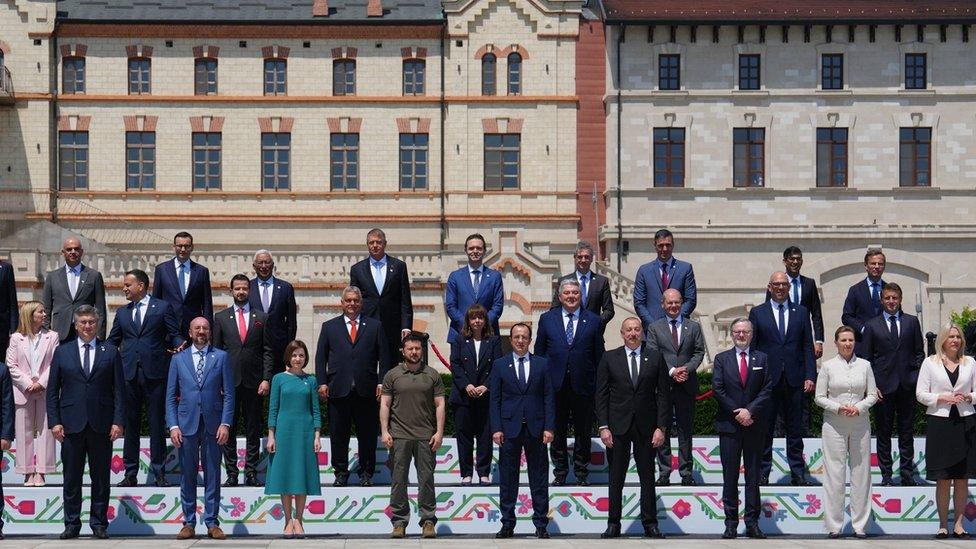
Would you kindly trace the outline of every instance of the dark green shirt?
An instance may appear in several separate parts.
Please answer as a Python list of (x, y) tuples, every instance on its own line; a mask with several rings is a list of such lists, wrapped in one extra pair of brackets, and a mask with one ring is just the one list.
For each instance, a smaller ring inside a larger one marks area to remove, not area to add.
[(436, 409), (434, 398), (444, 396), (443, 382), (438, 372), (425, 364), (414, 373), (402, 364), (387, 372), (383, 379), (381, 394), (392, 397), (389, 422), (389, 430), (394, 439), (417, 440), (429, 440), (437, 431)]

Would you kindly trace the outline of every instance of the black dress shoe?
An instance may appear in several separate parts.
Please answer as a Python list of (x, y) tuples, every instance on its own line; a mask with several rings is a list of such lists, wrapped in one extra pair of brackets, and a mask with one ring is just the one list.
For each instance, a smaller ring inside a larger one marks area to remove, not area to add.
[(735, 539), (737, 536), (737, 528), (733, 527), (726, 527), (722, 535), (722, 539)]
[(909, 477), (903, 477), (901, 480), (901, 486), (906, 487), (911, 487), (918, 486), (918, 482), (914, 479)]
[(829, 540), (830, 539), (836, 539), (840, 538), (840, 533), (838, 532), (829, 532), (827, 536)]
[(504, 526), (496, 533), (495, 538), (500, 539), (512, 538), (514, 535), (514, 529), (511, 527)]
[(805, 478), (801, 477), (795, 477), (791, 479), (791, 485), (794, 486), (810, 486), (809, 482)]
[(221, 485), (224, 487), (237, 487), (239, 484), (238, 476), (234, 475), (228, 475), (226, 481)]
[(657, 486), (670, 486), (670, 478), (668, 477), (661, 476), (656, 479), (655, 484)]
[(681, 483), (682, 486), (697, 486), (697, 482), (694, 478), (690, 477), (684, 477), (686, 478), (682, 478)]
[(170, 487), (171, 483), (162, 475), (155, 477), (155, 486), (160, 487)]
[(133, 487), (137, 486), (137, 481), (135, 476), (125, 476), (121, 481), (117, 483), (116, 487)]
[(368, 474), (363, 474), (360, 478), (360, 487), (372, 487), (373, 485), (372, 476)]
[(258, 479), (256, 474), (252, 473), (246, 475), (245, 480), (245, 486), (256, 487), (262, 486)]
[(590, 486), (590, 482), (589, 482), (587, 477), (583, 476), (585, 477), (577, 477), (577, 481), (576, 482), (577, 486), (581, 486), (583, 487)]
[(854, 536), (858, 539), (867, 539), (868, 535), (866, 533), (860, 532), (855, 532)]
[(340, 474), (336, 476), (332, 486), (336, 487), (346, 487), (348, 484), (348, 474)]
[(106, 528), (99, 527), (92, 529), (92, 537), (103, 540), (109, 539)]
[(882, 478), (880, 484), (882, 486), (892, 486), (892, 478), (889, 476), (882, 476)]
[(665, 536), (659, 530), (658, 526), (649, 526), (644, 528), (644, 538), (660, 539), (664, 539)]
[(770, 484), (769, 476), (761, 476), (759, 484), (763, 486), (769, 486)]
[(566, 477), (562, 476), (563, 477), (555, 477), (551, 483), (552, 486), (565, 486), (566, 484)]
[(760, 530), (758, 526), (752, 527), (747, 527), (745, 533), (747, 537), (754, 539), (767, 539), (767, 535)]
[(600, 538), (605, 539), (616, 538), (620, 536), (620, 525), (608, 525), (605, 531), (601, 534)]
[(80, 528), (66, 527), (64, 531), (60, 534), (59, 539), (63, 540), (74, 539), (79, 537), (80, 532)]
[(538, 539), (550, 539), (551, 536), (546, 528), (536, 528), (535, 535)]

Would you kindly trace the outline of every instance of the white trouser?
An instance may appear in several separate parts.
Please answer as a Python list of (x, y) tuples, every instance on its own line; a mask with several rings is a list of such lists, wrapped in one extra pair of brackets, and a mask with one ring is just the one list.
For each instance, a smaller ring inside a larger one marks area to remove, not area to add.
[(863, 533), (870, 516), (870, 507), (869, 502), (871, 486), (870, 469), (870, 422), (867, 414), (851, 417), (825, 412), (822, 428), (822, 442), (824, 457), (824, 519), (827, 532), (842, 532), (845, 520), (844, 516), (845, 488), (848, 464), (851, 470), (850, 481), (851, 514), (853, 531)]

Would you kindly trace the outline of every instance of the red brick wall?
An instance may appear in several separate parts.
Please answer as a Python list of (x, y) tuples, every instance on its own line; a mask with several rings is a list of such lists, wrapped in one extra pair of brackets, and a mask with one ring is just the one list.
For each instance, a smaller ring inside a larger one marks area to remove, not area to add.
[[(603, 99), (606, 88), (606, 66), (604, 25), (598, 21), (582, 21), (576, 49), (576, 93), (579, 98), (579, 107), (577, 117), (577, 212), (581, 218), (578, 233), (579, 238), (597, 245), (597, 227), (605, 222), (606, 203), (602, 195), (606, 189), (606, 121)], [(606, 256), (603, 244), (597, 254), (600, 259)], [(597, 203), (595, 208), (592, 200), (594, 188), (597, 194)]]

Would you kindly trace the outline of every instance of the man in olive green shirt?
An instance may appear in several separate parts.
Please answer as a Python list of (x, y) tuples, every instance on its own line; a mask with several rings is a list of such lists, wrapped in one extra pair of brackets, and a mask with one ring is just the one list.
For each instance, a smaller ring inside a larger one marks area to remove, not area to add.
[(438, 372), (421, 362), (423, 342), (416, 334), (410, 334), (403, 339), (404, 363), (389, 370), (383, 379), (380, 407), (380, 421), (382, 442), (390, 449), (392, 465), (391, 503), (393, 530), (391, 538), (404, 538), (410, 510), (407, 492), (410, 462), (414, 459), (419, 488), (418, 502), (423, 538), (435, 538), (435, 514), (434, 459), (436, 450), (441, 446), (445, 422), (445, 403), (443, 383)]

